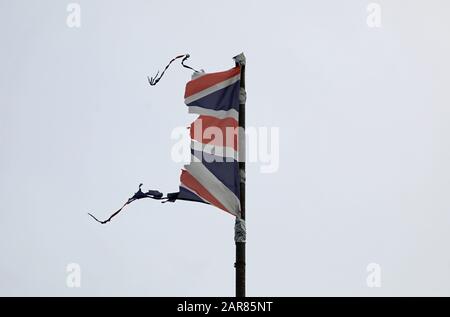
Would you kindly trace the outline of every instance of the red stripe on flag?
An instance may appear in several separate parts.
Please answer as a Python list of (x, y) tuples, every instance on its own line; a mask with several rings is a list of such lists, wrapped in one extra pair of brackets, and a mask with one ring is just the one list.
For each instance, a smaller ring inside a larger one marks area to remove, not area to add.
[(188, 189), (192, 190), (203, 199), (215, 206), (223, 210), (228, 212), (228, 211), (215, 197), (186, 170), (182, 170), (181, 179), (181, 183), (188, 187)]
[(184, 98), (186, 98), (201, 91), (221, 82), (237, 75), (240, 73), (240, 67), (238, 66), (226, 71), (206, 74), (202, 76), (192, 80), (187, 83)]
[(233, 148), (236, 152), (238, 149), (238, 122), (233, 118), (228, 118), (220, 119), (209, 116), (201, 115), (191, 124), (190, 133), (191, 138), (203, 144), (209, 144)]

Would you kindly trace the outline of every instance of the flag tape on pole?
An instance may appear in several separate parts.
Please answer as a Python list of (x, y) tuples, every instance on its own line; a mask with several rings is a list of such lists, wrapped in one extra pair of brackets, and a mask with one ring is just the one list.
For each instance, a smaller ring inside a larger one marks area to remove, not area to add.
[(234, 62), (238, 63), (240, 65), (245, 65), (246, 63), (246, 59), (244, 54), (242, 53), (240, 53), (240, 54), (232, 58), (236, 61)]
[(240, 218), (236, 217), (235, 226), (235, 238), (234, 236), (235, 242), (246, 242), (246, 227), (245, 220), (244, 220)]
[(240, 171), (240, 183), (245, 184), (246, 180), (246, 175), (244, 170), (242, 168)]
[(241, 87), (240, 89), (240, 93), (239, 98), (240, 104), (245, 104), (246, 102), (246, 92), (245, 88)]

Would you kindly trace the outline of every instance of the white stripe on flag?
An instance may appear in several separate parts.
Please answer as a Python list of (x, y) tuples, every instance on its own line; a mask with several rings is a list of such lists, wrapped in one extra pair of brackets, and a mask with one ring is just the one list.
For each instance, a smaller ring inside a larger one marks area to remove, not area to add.
[(225, 110), (216, 110), (208, 109), (196, 106), (189, 106), (188, 112), (192, 114), (196, 114), (214, 117), (219, 119), (232, 118), (236, 120), (237, 121), (239, 121), (239, 113), (235, 109)]
[(217, 145), (209, 144), (205, 144), (191, 139), (191, 148), (195, 151), (199, 151), (216, 156), (220, 157), (229, 158), (233, 159), (237, 161), (239, 157), (239, 153), (232, 148), (230, 147), (224, 147)]

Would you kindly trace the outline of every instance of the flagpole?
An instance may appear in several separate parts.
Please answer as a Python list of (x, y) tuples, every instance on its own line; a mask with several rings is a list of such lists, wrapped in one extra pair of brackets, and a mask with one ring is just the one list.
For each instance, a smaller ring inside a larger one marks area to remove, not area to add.
[(246, 297), (246, 264), (245, 260), (246, 256), (246, 246), (245, 207), (245, 174), (246, 170), (245, 165), (245, 105), (246, 101), (245, 82), (245, 68), (246, 60), (245, 55), (242, 53), (232, 58), (235, 60), (236, 66), (240, 66), (241, 70), (240, 85), (240, 90), (239, 121), (239, 160), (240, 184), (240, 195), (241, 217), (236, 217), (235, 230), (236, 258), (235, 266), (236, 272), (236, 297)]

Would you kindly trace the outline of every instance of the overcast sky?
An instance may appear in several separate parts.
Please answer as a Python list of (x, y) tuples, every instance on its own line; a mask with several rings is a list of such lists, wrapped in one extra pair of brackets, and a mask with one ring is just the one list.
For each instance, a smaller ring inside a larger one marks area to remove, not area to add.
[[(194, 121), (183, 102), (184, 87), (192, 72), (174, 65), (156, 87), (150, 87), (145, 79), (179, 53), (191, 53), (190, 65), (211, 72), (232, 68), (232, 57), (243, 51), (247, 57), (247, 126), (280, 128), (279, 170), (269, 174), (260, 173), (261, 163), (247, 164), (247, 294), (253, 296), (354, 295), (450, 295), (450, 66), (449, 1), (377, 1), (381, 6), (381, 27), (369, 27), (367, 21), (369, 1), (241, 1), (119, 1), (81, 0), (81, 28), (66, 25), (68, 1), (0, 1), (0, 295), (234, 296), (234, 217), (211, 206), (186, 202), (162, 205), (152, 200), (137, 201), (105, 227), (93, 221), (86, 212), (105, 218), (137, 190), (138, 183), (165, 192), (177, 191), (182, 164), (171, 160), (172, 130)], [(67, 264), (76, 262), (81, 268), (81, 288), (67, 287)], [(381, 269), (381, 287), (367, 287), (367, 265), (377, 263)]]

